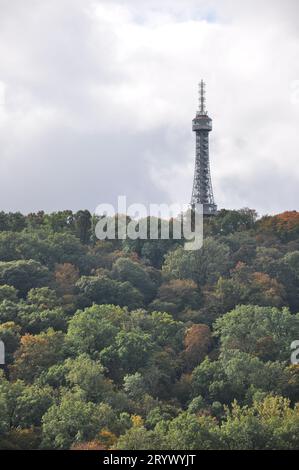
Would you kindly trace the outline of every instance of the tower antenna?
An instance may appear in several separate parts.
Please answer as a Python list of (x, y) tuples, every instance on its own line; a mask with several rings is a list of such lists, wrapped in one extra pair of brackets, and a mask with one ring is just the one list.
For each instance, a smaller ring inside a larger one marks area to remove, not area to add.
[(205, 103), (206, 105), (206, 86), (204, 81), (202, 79), (199, 84), (199, 110), (201, 115), (206, 115), (207, 113)]

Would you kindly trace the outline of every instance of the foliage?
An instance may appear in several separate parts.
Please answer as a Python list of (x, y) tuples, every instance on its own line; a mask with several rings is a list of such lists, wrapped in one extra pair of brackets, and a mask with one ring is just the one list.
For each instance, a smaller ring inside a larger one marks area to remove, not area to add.
[(79, 397), (70, 395), (65, 395), (59, 405), (53, 404), (44, 415), (42, 427), (43, 433), (43, 437), (42, 448), (68, 449), (73, 442), (83, 442), (94, 439), (102, 429), (112, 425), (115, 420), (114, 414), (112, 410), (108, 405), (100, 404), (96, 404), (84, 401)]
[(167, 254), (165, 258), (165, 262), (163, 266), (163, 272), (167, 278), (182, 279), (190, 279), (197, 283), (198, 286), (215, 283), (220, 276), (228, 271), (230, 263), (229, 262), (229, 250), (227, 246), (220, 242), (211, 238), (207, 238), (204, 242), (203, 246), (200, 250), (188, 251), (181, 247)]
[(14, 287), (18, 290), (21, 295), (24, 295), (32, 288), (46, 285), (50, 280), (50, 274), (47, 268), (41, 265), (39, 262), (32, 260), (24, 261), (26, 260), (20, 260), (16, 261), (4, 262), (2, 260), (0, 263), (0, 284), (7, 284)]
[[(299, 338), (299, 214), (294, 211), (258, 219), (255, 211), (246, 208), (238, 211), (221, 210), (213, 217), (204, 219), (204, 246), (198, 251), (184, 251), (183, 240), (97, 240), (93, 231), (98, 218), (83, 210), (76, 212), (68, 210), (47, 214), (42, 211), (26, 215), (0, 212), (0, 339), (5, 345), (5, 364), (0, 372), (0, 449), (71, 449), (75, 450), (138, 449), (158, 450), (169, 449), (299, 449), (299, 366), (290, 363), (291, 343)], [(160, 231), (164, 222), (156, 220)]]
[(290, 344), (299, 332), (299, 315), (291, 315), (288, 309), (284, 309), (280, 310), (272, 307), (263, 307), (244, 305), (238, 307), (232, 311), (217, 319), (215, 323), (214, 331), (219, 336), (222, 350), (235, 349), (257, 356), (265, 360), (288, 360), (290, 352)]

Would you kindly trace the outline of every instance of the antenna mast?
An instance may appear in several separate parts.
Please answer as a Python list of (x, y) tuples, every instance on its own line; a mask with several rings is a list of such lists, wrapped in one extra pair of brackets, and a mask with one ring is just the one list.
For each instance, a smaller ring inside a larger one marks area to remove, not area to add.
[(199, 84), (199, 109), (200, 115), (206, 115), (207, 113), (205, 105), (206, 101), (205, 93), (206, 95), (205, 86), (206, 86), (204, 81), (202, 79), (201, 82)]

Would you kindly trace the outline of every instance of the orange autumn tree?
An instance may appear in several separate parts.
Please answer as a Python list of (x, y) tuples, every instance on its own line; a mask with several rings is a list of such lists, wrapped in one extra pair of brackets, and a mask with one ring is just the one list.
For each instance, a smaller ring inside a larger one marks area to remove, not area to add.
[(16, 379), (21, 379), (27, 382), (31, 382), (44, 370), (62, 359), (64, 352), (64, 334), (61, 332), (57, 332), (50, 328), (49, 330), (38, 335), (25, 334), (20, 341), (20, 347), (16, 352), (14, 356), (15, 360), (14, 365), (10, 367), (11, 378)]
[(112, 432), (107, 429), (103, 429), (103, 430), (99, 432), (98, 436), (93, 440), (85, 442), (81, 442), (75, 443), (71, 446), (71, 450), (107, 450), (111, 449), (114, 444), (115, 444), (117, 440), (117, 436)]
[(299, 212), (295, 211), (286, 211), (274, 216), (267, 216), (263, 217), (258, 221), (257, 225), (259, 232), (265, 232), (276, 235), (279, 238), (284, 241), (289, 241), (295, 239), (299, 236)]
[(212, 342), (212, 338), (210, 329), (207, 325), (203, 324), (195, 324), (188, 328), (185, 335), (184, 342), (185, 349), (183, 353), (184, 360), (186, 369), (191, 370), (202, 361), (211, 348)]
[(70, 263), (64, 263), (62, 264), (57, 264), (55, 268), (55, 279), (58, 289), (62, 294), (69, 295), (73, 294), (75, 285), (79, 278), (79, 271), (77, 267)]

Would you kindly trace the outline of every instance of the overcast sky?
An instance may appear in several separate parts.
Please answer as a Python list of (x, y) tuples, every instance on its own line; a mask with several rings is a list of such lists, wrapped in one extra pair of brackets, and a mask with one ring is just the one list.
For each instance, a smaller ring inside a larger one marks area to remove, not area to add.
[(115, 203), (117, 195), (127, 195), (129, 203), (189, 202), (192, 188), (195, 146), (191, 125), (197, 106), (197, 84), (202, 77), (207, 82), (207, 106), (214, 128), (210, 136), (210, 159), (215, 199), (220, 208), (254, 207), (260, 214), (299, 209), (299, 1), (293, 0), (0, 0), (0, 210), (29, 212), (42, 209), (46, 211), (86, 208), (93, 211), (99, 203)]

